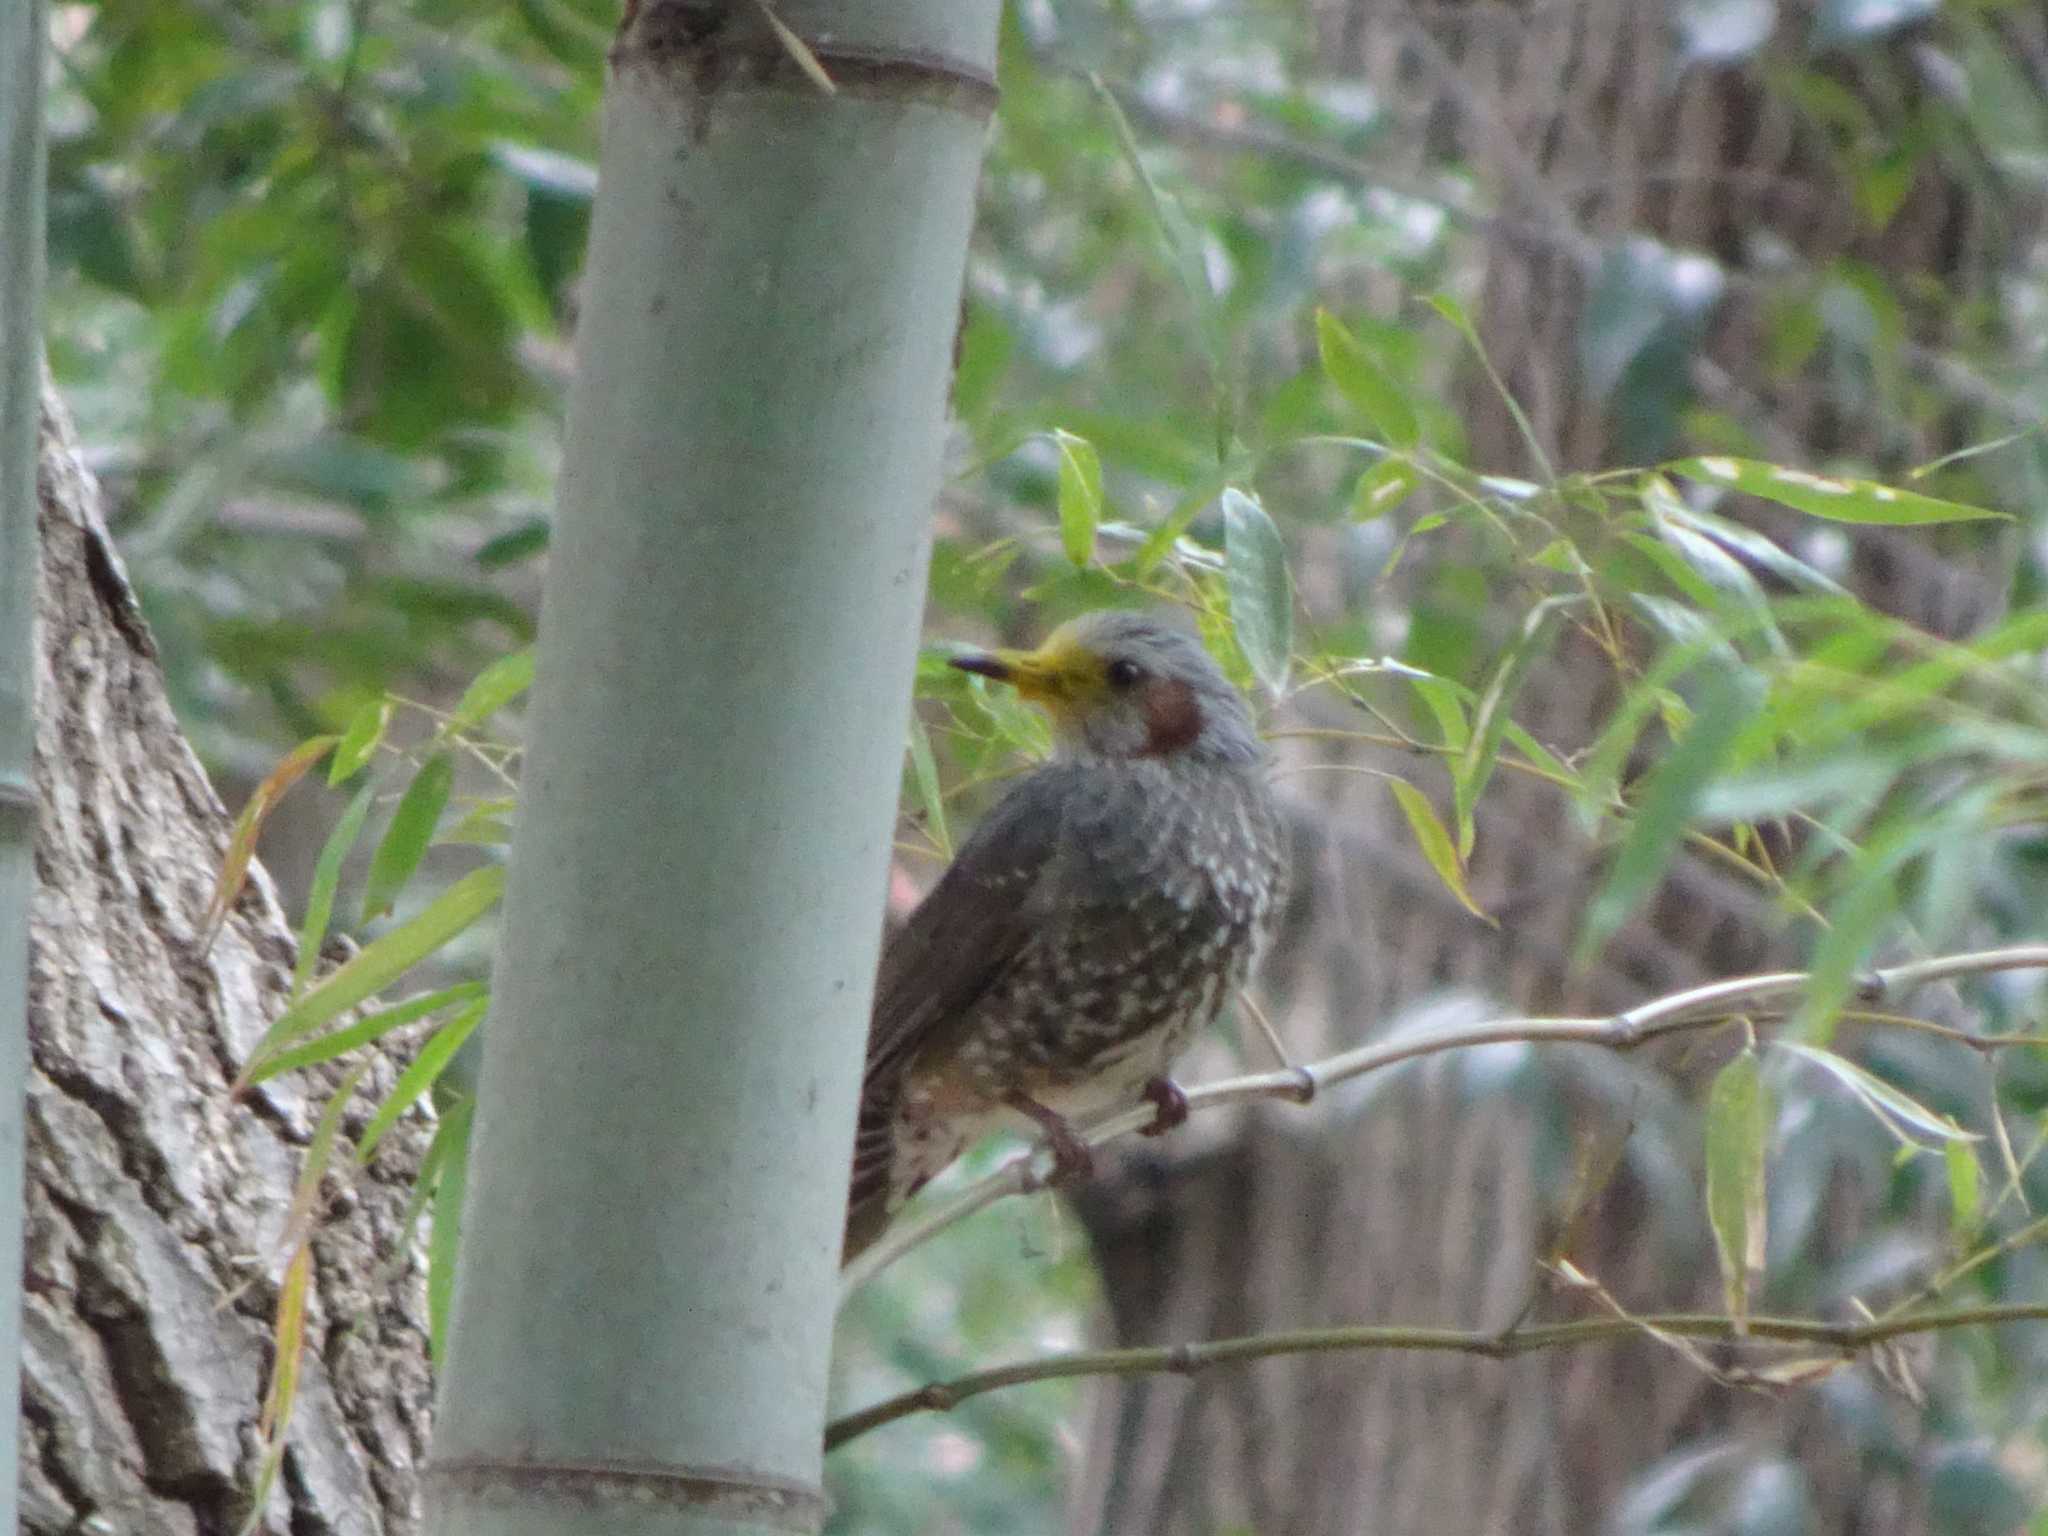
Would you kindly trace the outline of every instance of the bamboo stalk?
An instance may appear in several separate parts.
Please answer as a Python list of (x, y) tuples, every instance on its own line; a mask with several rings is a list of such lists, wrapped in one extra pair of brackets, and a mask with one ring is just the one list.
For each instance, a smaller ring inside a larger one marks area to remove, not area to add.
[[(41, 353), (40, 316), (44, 253), (45, 159), (42, 76), (46, 24), (43, 0), (26, 0), (0, 10), (0, 1096), (0, 1325), (0, 1382), (19, 1378), (23, 1238), (24, 1122), (27, 1061), (28, 920), (33, 877), (34, 599), (38, 563), (36, 465)], [(0, 1531), (16, 1529), (19, 1394), (10, 1387), (0, 1398)]]
[(568, 447), (547, 581), (523, 795), (483, 1062), (454, 1313), (429, 1489), (439, 1534), (815, 1531), (836, 1261), (924, 579), (948, 368), (992, 81), (996, 0), (816, 0), (765, 7), (642, 0), (615, 48)]

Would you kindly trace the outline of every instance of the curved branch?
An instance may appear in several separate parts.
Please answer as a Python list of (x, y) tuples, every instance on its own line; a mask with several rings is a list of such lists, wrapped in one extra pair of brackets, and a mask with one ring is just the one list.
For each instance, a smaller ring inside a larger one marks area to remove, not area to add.
[(1964, 1308), (1846, 1325), (1811, 1320), (1752, 1317), (1743, 1326), (1729, 1318), (1702, 1313), (1613, 1317), (1522, 1327), (1503, 1333), (1477, 1333), (1446, 1329), (1370, 1326), (1298, 1330), (1163, 1347), (1074, 1352), (982, 1371), (915, 1389), (832, 1421), (825, 1430), (827, 1452), (883, 1425), (920, 1412), (944, 1412), (987, 1392), (1038, 1381), (1097, 1376), (1191, 1375), (1206, 1368), (1285, 1355), (1393, 1350), (1456, 1353), (1495, 1360), (1653, 1332), (1736, 1343), (1765, 1342), (1822, 1349), (1845, 1360), (1861, 1351), (1900, 1337), (1968, 1326), (2048, 1320), (2048, 1303)]
[[(1579, 1043), (1623, 1052), (1671, 1034), (1717, 1027), (1736, 1014), (1802, 995), (1810, 973), (1789, 971), (1726, 979), (1655, 998), (1617, 1015), (1579, 1018), (1510, 1018), (1432, 1035), (1376, 1042), (1300, 1067), (1233, 1078), (1188, 1088), (1185, 1097), (1189, 1111), (1261, 1101), (1307, 1104), (1324, 1088), (1399, 1064), (1457, 1050), (1500, 1043)], [(889, 1263), (951, 1225), (1005, 1197), (1042, 1189), (1050, 1178), (1049, 1150), (1042, 1141), (992, 1174), (893, 1227), (841, 1272), (841, 1301)], [(1855, 987), (1854, 1002), (1871, 1007), (1941, 980), (2019, 969), (2048, 969), (2048, 944), (2024, 944), (1910, 962), (1866, 973)], [(1156, 1112), (1146, 1104), (1109, 1115), (1082, 1133), (1092, 1148), (1151, 1126)], [(1942, 1032), (1981, 1051), (1996, 1050), (2018, 1039)]]

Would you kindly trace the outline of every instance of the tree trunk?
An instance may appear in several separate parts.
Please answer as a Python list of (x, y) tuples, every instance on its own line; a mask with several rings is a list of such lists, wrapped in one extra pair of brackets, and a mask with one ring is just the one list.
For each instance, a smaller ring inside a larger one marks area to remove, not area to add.
[[(255, 1473), (282, 1233), (301, 1153), (321, 1104), (306, 1076), (275, 1079), (238, 1105), (226, 1095), (232, 1073), (285, 1001), (295, 946), (267, 878), (258, 868), (210, 948), (200, 934), (229, 821), (169, 710), (152, 643), (60, 406), (46, 386), (39, 475), (42, 551), (37, 611), (36, 879), (31, 928), (28, 1207), (21, 1455), (24, 1532), (225, 1536), (242, 1522)], [(394, 1536), (417, 1528), (416, 1469), (424, 1450), (430, 1400), (421, 1271), (400, 1220), (425, 1133), (417, 1116), (386, 1140), (375, 1165), (348, 1183), (330, 1174), (315, 1258), (305, 1357), (289, 1447), (261, 1531)], [(392, 1081), (381, 1063), (357, 1104)]]

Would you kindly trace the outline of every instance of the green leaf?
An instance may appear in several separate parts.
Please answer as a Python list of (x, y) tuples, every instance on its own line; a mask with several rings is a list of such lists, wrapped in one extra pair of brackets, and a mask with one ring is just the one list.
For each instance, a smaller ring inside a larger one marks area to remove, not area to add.
[(388, 697), (375, 699), (362, 706), (351, 719), (335, 748), (328, 775), (329, 786), (338, 786), (352, 777), (369, 761), (382, 741), (393, 712), (393, 702)]
[(515, 529), (491, 538), (476, 551), (475, 559), (478, 565), (487, 570), (494, 570), (532, 558), (548, 549), (551, 539), (551, 526), (545, 519), (534, 518)]
[(1752, 1294), (1764, 1271), (1766, 1252), (1766, 1146), (1771, 1120), (1769, 1097), (1756, 1052), (1747, 1046), (1717, 1074), (1709, 1094), (1705, 1128), (1705, 1153), (1707, 1205), (1723, 1280), (1726, 1307), (1738, 1334), (1746, 1332)]
[(1775, 622), (1767, 596), (1751, 572), (1721, 546), (1693, 528), (1677, 514), (1684, 506), (1670, 485), (1662, 476), (1645, 476), (1640, 495), (1661, 540), (1706, 587), (1714, 607), (1744, 616), (1756, 631), (1764, 635), (1778, 655), (1789, 655), (1789, 648)]
[(488, 996), (487, 984), (474, 980), (419, 996), (401, 1004), (368, 1015), (352, 1025), (317, 1036), (302, 1044), (250, 1063), (244, 1069), (243, 1077), (251, 1085), (292, 1070), (330, 1060), (372, 1042), (397, 1029), (447, 1008)]
[(333, 827), (319, 854), (309, 888), (305, 918), (298, 937), (299, 948), (291, 985), (291, 997), (295, 999), (302, 993), (318, 962), (319, 954), (327, 936), (343, 864), (360, 835), (375, 795), (375, 783), (364, 783)]
[(1097, 453), (1090, 441), (1060, 429), (1051, 434), (1060, 454), (1057, 488), (1057, 505), (1063, 551), (1075, 566), (1087, 566), (1093, 557), (1096, 535), (1102, 519), (1104, 501), (1101, 466)]
[(1533, 767), (1541, 771), (1560, 787), (1574, 788), (1582, 784), (1582, 775), (1545, 746), (1520, 725), (1510, 722), (1505, 729), (1505, 740), (1516, 747)]
[(1752, 495), (1820, 518), (1855, 524), (1899, 526), (1932, 524), (2009, 517), (2004, 513), (1930, 497), (1864, 480), (1819, 475), (1759, 461), (1713, 456), (1683, 460), (1664, 466), (1669, 471)]
[(1759, 701), (1762, 690), (1754, 674), (1716, 667), (1709, 669), (1689, 727), (1644, 782), (1627, 835), (1605, 881), (1589, 907), (1577, 955), (1587, 961), (1640, 906), (1662, 876), (1709, 782)]
[(1226, 570), (1231, 620), (1238, 645), (1262, 681), (1276, 694), (1284, 691), (1292, 658), (1292, 590), (1280, 533), (1256, 497), (1232, 487), (1223, 492)]
[(969, 677), (966, 691), (1001, 743), (1032, 758), (1042, 758), (1050, 752), (1052, 743), (1050, 727), (1044, 716), (1018, 698), (1014, 690), (1005, 686), (992, 686), (981, 677)]
[(529, 646), (500, 658), (484, 669), (469, 686), (438, 734), (443, 738), (470, 729), (513, 701), (530, 687), (534, 673), (534, 651)]
[(1530, 663), (1543, 649), (1554, 618), (1583, 599), (1563, 594), (1542, 599), (1525, 614), (1521, 629), (1496, 668), (1474, 716), (1471, 736), (1453, 770), (1454, 803), (1460, 856), (1469, 857), (1476, 833), (1474, 814), (1478, 799), (1494, 771), (1502, 741), (1510, 726), (1512, 704)]
[(1943, 1147), (1946, 1172), (1951, 1201), (1951, 1238), (1953, 1247), (1959, 1252), (1966, 1250), (1974, 1241), (1982, 1225), (1981, 1195), (1982, 1173), (1974, 1149), (1962, 1139), (1948, 1139)]
[(485, 1017), (488, 1009), (488, 998), (478, 998), (440, 1027), (425, 1043), (380, 1104), (359, 1139), (356, 1154), (358, 1164), (367, 1164), (382, 1138), (414, 1102), (429, 1090), (456, 1052)]
[(1164, 519), (1149, 532), (1131, 561), (1133, 573), (1141, 579), (1149, 576), (1166, 557), (1197, 516), (1208, 506), (1222, 487), (1211, 479), (1198, 486), (1180, 500)]
[(1689, 528), (1748, 558), (1763, 570), (1804, 591), (1839, 597), (1848, 597), (1846, 590), (1825, 574), (1792, 555), (1762, 533), (1709, 512), (1697, 510), (1680, 503), (1665, 510), (1666, 518)]
[(1442, 745), (1454, 752), (1463, 751), (1470, 739), (1470, 729), (1464, 705), (1466, 693), (1462, 686), (1440, 676), (1404, 666), (1401, 674), (1429, 710), (1437, 723)]
[(1351, 501), (1351, 514), (1354, 521), (1361, 522), (1375, 520), (1393, 511), (1421, 484), (1421, 477), (1412, 462), (1403, 455), (1389, 455), (1359, 477)]
[(1903, 1145), (1924, 1151), (1927, 1147), (1910, 1133), (1916, 1132), (1940, 1142), (1973, 1142), (1983, 1138), (1962, 1130), (1953, 1120), (1931, 1109), (1847, 1059), (1827, 1049), (1779, 1038), (1773, 1046), (1821, 1067), (1849, 1089), (1863, 1104)]
[(423, 764), (402, 796), (372, 860), (367, 878), (362, 913), (364, 923), (390, 910), (399, 892), (414, 874), (446, 806), (453, 785), (453, 762), (448, 753), (439, 753)]
[(928, 733), (922, 720), (913, 713), (910, 723), (909, 746), (914, 778), (927, 830), (943, 855), (950, 860), (953, 852), (942, 789)]
[(1318, 350), (1323, 372), (1383, 440), (1394, 447), (1406, 449), (1418, 446), (1420, 435), (1415, 412), (1395, 382), (1372, 354), (1329, 311), (1317, 310), (1316, 319)]
[(516, 799), (508, 796), (481, 799), (470, 805), (456, 822), (438, 833), (433, 841), (437, 845), (506, 846), (512, 839), (512, 825), (509, 817), (516, 807)]
[(447, 1108), (441, 1125), (448, 1137), (448, 1149), (441, 1162), (435, 1188), (433, 1224), (429, 1242), (427, 1284), (431, 1358), (437, 1367), (444, 1366), (448, 1325), (451, 1312), (462, 1213), (465, 1199), (474, 1106), (474, 1098), (466, 1095)]
[(1388, 778), (1387, 782), (1408, 822), (1420, 850), (1445, 886), (1469, 912), (1489, 923), (1493, 921), (1474, 899), (1467, 886), (1465, 872), (1451, 837), (1424, 793), (1413, 785), (1399, 778)]
[[(249, 1059), (258, 1062), (387, 986), (471, 926), (500, 900), (506, 873), (499, 865), (470, 872), (410, 919), (375, 940), (292, 1005), (272, 1025)], [(246, 1088), (247, 1067), (235, 1087)]]

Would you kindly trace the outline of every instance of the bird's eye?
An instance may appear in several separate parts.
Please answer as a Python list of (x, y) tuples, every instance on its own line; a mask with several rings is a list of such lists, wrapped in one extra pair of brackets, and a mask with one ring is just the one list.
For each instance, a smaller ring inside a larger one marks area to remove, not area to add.
[(1106, 677), (1111, 686), (1118, 689), (1127, 689), (1136, 684), (1144, 674), (1141, 667), (1135, 662), (1127, 658), (1120, 658), (1110, 662), (1106, 669)]

